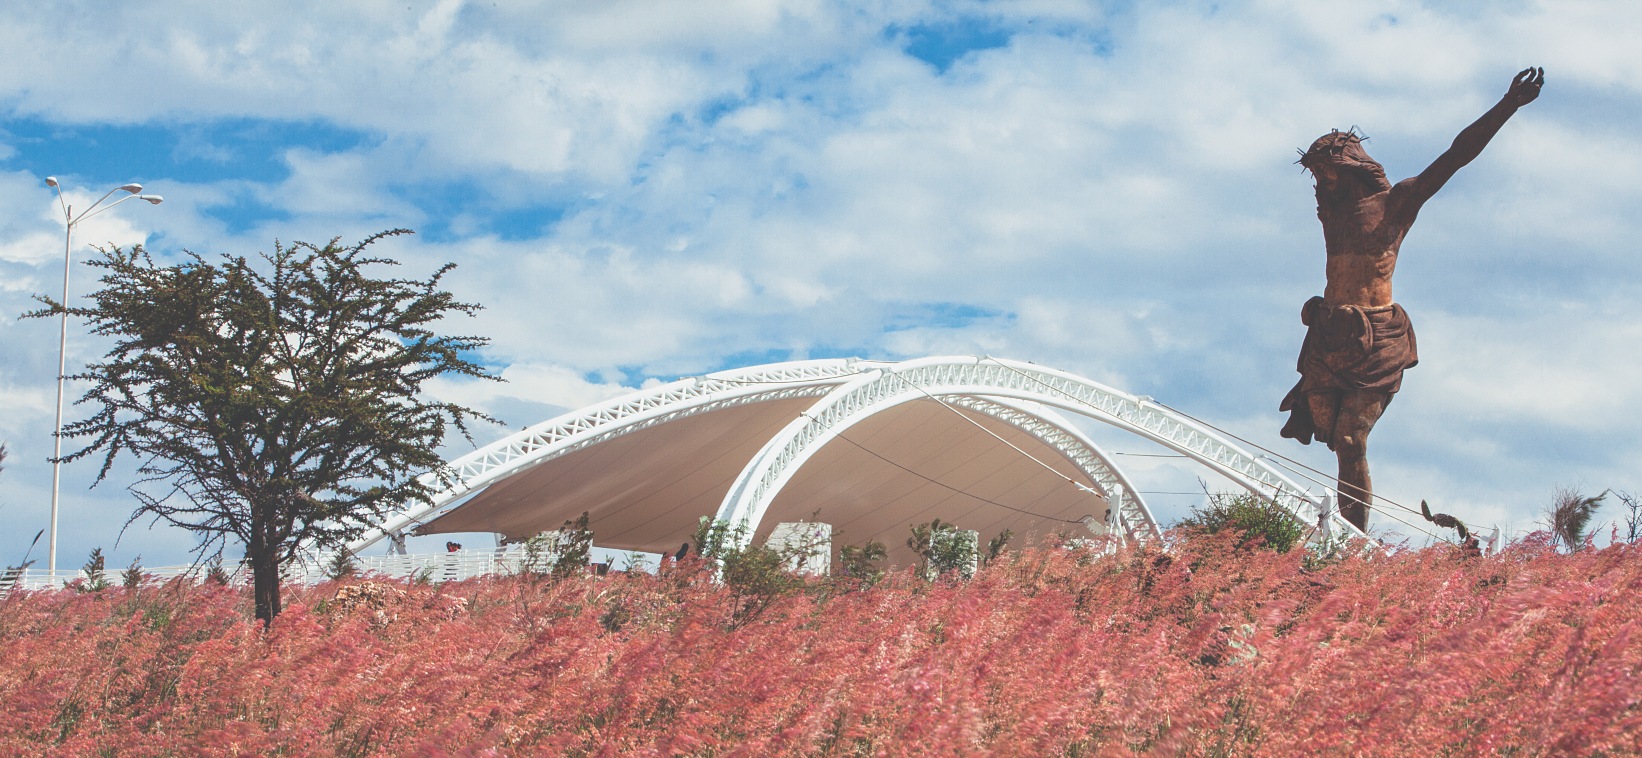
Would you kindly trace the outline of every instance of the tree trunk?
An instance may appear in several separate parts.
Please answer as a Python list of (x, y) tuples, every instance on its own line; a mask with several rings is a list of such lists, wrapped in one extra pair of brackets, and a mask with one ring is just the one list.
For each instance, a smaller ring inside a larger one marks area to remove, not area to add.
[(247, 547), (247, 556), (250, 560), (254, 590), (256, 618), (264, 623), (266, 628), (281, 611), (279, 563), (277, 546), (268, 544), (262, 529), (255, 527), (253, 543)]

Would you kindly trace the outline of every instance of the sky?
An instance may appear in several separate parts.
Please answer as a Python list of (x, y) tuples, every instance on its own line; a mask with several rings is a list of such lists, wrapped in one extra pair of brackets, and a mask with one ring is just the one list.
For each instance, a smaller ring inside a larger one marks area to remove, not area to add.
[[(1358, 127), (1394, 181), (1420, 172), (1528, 66), (1545, 67), (1546, 89), (1428, 204), (1403, 246), (1395, 293), (1415, 323), (1421, 360), (1370, 438), (1376, 493), (1517, 533), (1531, 530), (1558, 488), (1641, 493), (1642, 341), (1642, 148), (1627, 130), (1642, 117), (1642, 16), (1619, 0), (1316, 3), (1297, 0), (1194, 2), (701, 0), (288, 2), (277, 13), (244, 4), (181, 0), (163, 4), (15, 3), (0, 14), (0, 333), (0, 438), (11, 452), (0, 475), (0, 563), (17, 564), (48, 521), (58, 322), (18, 317), (62, 286), (63, 218), (44, 176), (57, 176), (75, 205), (134, 180), (166, 202), (125, 204), (76, 227), (74, 257), (84, 261), (94, 244), (142, 245), (167, 262), (192, 252), (254, 256), (279, 241), (353, 241), (389, 227), (416, 230), (381, 247), (414, 277), (455, 261), (446, 286), (486, 310), (446, 326), (493, 340), (481, 357), (506, 383), (436, 381), (429, 392), (490, 411), (508, 425), (478, 430), (477, 443), (641, 386), (721, 369), (803, 358), (993, 355), (1048, 365), (1157, 400), (1318, 469), (1333, 471), (1330, 452), (1279, 438), (1278, 402), (1296, 379), (1300, 304), (1323, 288), (1323, 250), (1310, 178), (1295, 165), (1296, 149), (1334, 128)], [(58, 567), (77, 567), (98, 546), (113, 565), (185, 563), (194, 538), (177, 528), (132, 523), (129, 466), (94, 488), (95, 462), (64, 466)], [(1137, 481), (1164, 522), (1184, 515), (1213, 477), (1130, 437), (1097, 436)], [(70, 372), (108, 348), (70, 323)], [(76, 263), (69, 286), (82, 295), (94, 278)], [(1376, 529), (1421, 537), (1377, 515)]]

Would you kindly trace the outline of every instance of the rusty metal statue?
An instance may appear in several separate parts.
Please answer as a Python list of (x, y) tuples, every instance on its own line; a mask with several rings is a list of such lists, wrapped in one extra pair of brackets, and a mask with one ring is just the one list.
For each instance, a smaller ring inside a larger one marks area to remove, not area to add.
[(1391, 185), (1382, 166), (1367, 154), (1357, 133), (1334, 131), (1316, 140), (1298, 161), (1316, 180), (1317, 213), (1323, 227), (1327, 255), (1325, 291), (1303, 304), (1301, 320), (1308, 328), (1297, 364), (1301, 379), (1283, 400), (1280, 409), (1291, 413), (1281, 433), (1306, 445), (1315, 437), (1338, 455), (1338, 491), (1342, 516), (1360, 529), (1366, 529), (1372, 489), (1366, 455), (1366, 438), (1400, 386), (1403, 371), (1417, 363), (1416, 343), (1409, 319), (1392, 297), (1392, 277), (1402, 242), (1422, 207), (1459, 169), (1474, 160), (1516, 110), (1536, 99), (1544, 83), (1543, 69), (1528, 68), (1515, 76), (1504, 98), (1458, 135), (1450, 148), (1420, 174)]

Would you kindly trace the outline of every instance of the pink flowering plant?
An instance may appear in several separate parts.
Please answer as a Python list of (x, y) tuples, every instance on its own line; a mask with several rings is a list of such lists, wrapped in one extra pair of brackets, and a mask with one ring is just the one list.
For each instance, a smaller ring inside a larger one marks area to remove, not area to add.
[(1536, 537), (1487, 558), (1468, 558), (1449, 546), (1365, 554), (1319, 565), (1299, 550), (1284, 553), (1240, 547), (1235, 533), (1178, 538), (1170, 552), (1135, 548), (1106, 554), (1049, 546), (1004, 552), (966, 581), (927, 581), (902, 568), (871, 584), (852, 578), (809, 578), (758, 590), (756, 613), (749, 613), (749, 589), (724, 582), (701, 560), (667, 561), (656, 574), (569, 575), (555, 582), (508, 575), (432, 586), (362, 576), (292, 590), (287, 610), (264, 629), (244, 588), (184, 582), (18, 593), (0, 603), (0, 755), (336, 754), (381, 756), (448, 752), (551, 755), (1204, 754), (1247, 755), (1636, 754), (1642, 746), (1642, 547), (1624, 544), (1564, 554)]

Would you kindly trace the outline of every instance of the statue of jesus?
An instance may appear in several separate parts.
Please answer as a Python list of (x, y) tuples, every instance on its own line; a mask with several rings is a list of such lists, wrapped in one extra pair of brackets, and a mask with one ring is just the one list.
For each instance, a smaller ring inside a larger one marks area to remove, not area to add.
[(1459, 169), (1475, 159), (1508, 119), (1521, 107), (1537, 99), (1544, 82), (1543, 69), (1528, 68), (1514, 77), (1504, 98), (1458, 135), (1450, 148), (1420, 174), (1391, 185), (1382, 166), (1367, 154), (1357, 133), (1334, 131), (1316, 140), (1298, 162), (1316, 178), (1317, 213), (1322, 224), (1326, 249), (1326, 285), (1322, 297), (1312, 297), (1302, 307), (1301, 320), (1308, 327), (1297, 365), (1301, 378), (1279, 407), (1291, 414), (1280, 433), (1308, 445), (1313, 436), (1338, 454), (1338, 498), (1342, 515), (1360, 530), (1366, 530), (1372, 488), (1366, 456), (1366, 438), (1400, 386), (1403, 370), (1418, 363), (1415, 338), (1407, 315), (1392, 297), (1392, 278), (1402, 242), (1422, 207)]

